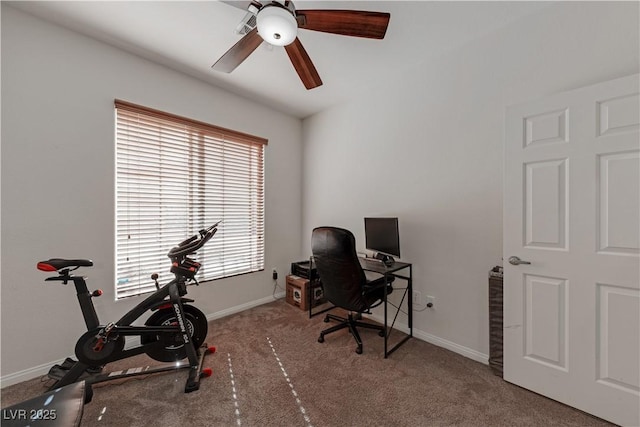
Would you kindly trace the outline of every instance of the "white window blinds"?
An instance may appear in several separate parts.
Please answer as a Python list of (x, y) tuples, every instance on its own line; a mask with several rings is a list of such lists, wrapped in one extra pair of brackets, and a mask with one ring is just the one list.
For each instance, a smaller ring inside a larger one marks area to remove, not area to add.
[(264, 269), (264, 148), (268, 140), (125, 102), (116, 99), (116, 299), (156, 290), (150, 275), (158, 272), (161, 285), (172, 279), (167, 252), (175, 245), (218, 220), (222, 220), (217, 233), (208, 244), (199, 250), (195, 258), (202, 266), (196, 278), (201, 282)]

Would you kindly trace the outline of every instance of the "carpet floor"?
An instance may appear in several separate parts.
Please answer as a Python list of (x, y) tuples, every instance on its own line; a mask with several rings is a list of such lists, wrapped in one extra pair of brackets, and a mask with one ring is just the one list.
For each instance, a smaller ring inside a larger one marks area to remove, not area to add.
[[(205, 365), (213, 368), (213, 376), (202, 380), (200, 390), (187, 394), (183, 393), (187, 371), (179, 371), (94, 385), (93, 401), (85, 405), (82, 426), (303, 426), (581, 426), (612, 426), (607, 422), (506, 382), (492, 373), (489, 367), (447, 350), (414, 338), (409, 340), (387, 359), (383, 358), (383, 340), (376, 331), (360, 330), (365, 352), (360, 355), (355, 353), (355, 342), (346, 330), (327, 335), (323, 344), (317, 342), (319, 332), (328, 326), (321, 315), (309, 319), (307, 313), (279, 300), (210, 322), (208, 344), (217, 346), (217, 353), (207, 356)], [(1, 389), (3, 408), (45, 392), (46, 381), (35, 379)], [(107, 371), (156, 363), (144, 355), (107, 365)], [(391, 342), (401, 337), (395, 330)]]

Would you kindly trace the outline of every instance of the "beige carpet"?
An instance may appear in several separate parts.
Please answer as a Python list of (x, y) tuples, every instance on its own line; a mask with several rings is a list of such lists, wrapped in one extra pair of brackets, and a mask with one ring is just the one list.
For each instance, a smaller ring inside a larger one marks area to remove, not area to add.
[[(202, 380), (200, 391), (184, 395), (185, 371), (95, 385), (93, 401), (85, 406), (83, 426), (360, 426), (610, 426), (606, 422), (505, 382), (493, 374), (487, 366), (414, 338), (410, 340), (387, 359), (382, 358), (383, 340), (375, 331), (361, 330), (365, 353), (356, 355), (354, 342), (346, 330), (327, 335), (324, 344), (317, 343), (318, 332), (328, 326), (319, 315), (309, 320), (305, 313), (279, 300), (210, 323), (208, 343), (217, 346), (217, 353), (207, 358), (207, 365), (214, 369), (214, 376)], [(7, 406), (42, 393), (46, 389), (39, 378), (2, 389), (2, 407)], [(108, 370), (156, 363), (143, 356), (107, 366)]]

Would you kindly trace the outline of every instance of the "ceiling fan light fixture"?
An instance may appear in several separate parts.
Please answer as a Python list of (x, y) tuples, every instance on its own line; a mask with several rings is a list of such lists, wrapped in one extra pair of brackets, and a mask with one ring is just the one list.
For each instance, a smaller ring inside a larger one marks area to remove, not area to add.
[(275, 5), (269, 5), (262, 8), (257, 15), (257, 24), (258, 32), (263, 39), (268, 43), (278, 46), (286, 46), (290, 44), (296, 39), (298, 26), (295, 18), (289, 10)]

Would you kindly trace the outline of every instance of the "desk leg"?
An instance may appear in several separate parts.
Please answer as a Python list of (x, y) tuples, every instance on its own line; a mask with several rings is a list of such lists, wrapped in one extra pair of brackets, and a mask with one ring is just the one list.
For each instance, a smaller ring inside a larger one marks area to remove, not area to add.
[(413, 303), (412, 298), (413, 294), (412, 289), (412, 265), (410, 265), (409, 268), (408, 291), (409, 292), (408, 299), (408, 316), (409, 336), (412, 337), (413, 335)]
[[(401, 305), (407, 297), (408, 314), (408, 320), (409, 334), (402, 339), (391, 348), (391, 350), (388, 350), (388, 339), (389, 331), (387, 331), (387, 323), (388, 309), (386, 301), (387, 294), (385, 285), (385, 294), (384, 321), (385, 333), (384, 356), (385, 359), (398, 348), (408, 340), (413, 337), (413, 310), (412, 306), (413, 302), (412, 293), (412, 266), (409, 265), (409, 277), (398, 275), (395, 276), (407, 280), (407, 286), (404, 290), (404, 294), (392, 323), (392, 329), (395, 324), (396, 319), (401, 309)], [(386, 283), (387, 274), (385, 274), (385, 281)]]
[(385, 277), (384, 294), (384, 327), (384, 356), (385, 360), (388, 356), (388, 352), (387, 350), (388, 340), (387, 320), (388, 304), (387, 302), (388, 294), (387, 288), (388, 284), (388, 277), (386, 273), (384, 276)]

